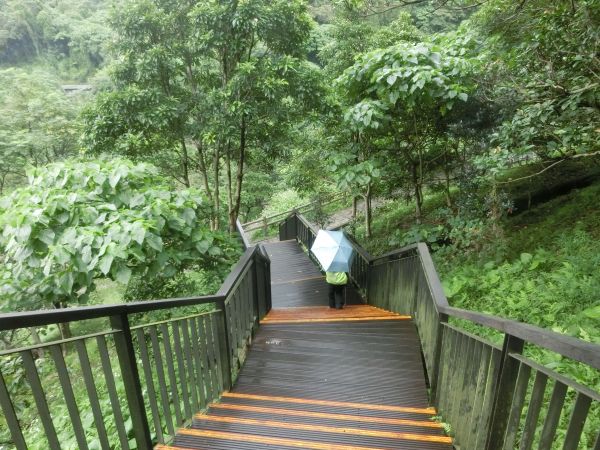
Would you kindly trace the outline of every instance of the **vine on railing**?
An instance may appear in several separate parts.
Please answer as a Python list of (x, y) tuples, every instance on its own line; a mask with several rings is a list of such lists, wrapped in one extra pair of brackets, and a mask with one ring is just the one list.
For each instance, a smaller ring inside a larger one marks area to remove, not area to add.
[[(247, 249), (216, 295), (203, 297), (127, 303), (119, 305), (87, 307), (0, 315), (0, 331), (102, 318), (109, 319), (111, 330), (7, 351), (0, 352), (0, 405), (4, 422), (10, 433), (10, 445), (18, 449), (102, 448), (149, 449), (156, 443), (166, 442), (199, 411), (231, 387), (244, 347), (248, 345), (259, 322), (271, 308), (269, 258), (258, 246)], [(216, 310), (143, 325), (131, 326), (130, 321), (133, 314), (198, 305), (214, 304)], [(31, 415), (33, 407), (43, 429), (43, 434), (33, 432), (23, 421), (23, 413)]]
[[(563, 358), (570, 358), (596, 370), (600, 369), (600, 346), (534, 326), (480, 313), (449, 307), (427, 246), (420, 243), (374, 258), (352, 240), (356, 252), (351, 276), (369, 304), (399, 313), (412, 315), (419, 334), (432, 399), (445, 421), (451, 424), (456, 443), (461, 449), (484, 450), (528, 450), (532, 448), (573, 450), (590, 448), (600, 450), (600, 394), (524, 356), (523, 351), (526, 344), (555, 352)], [(296, 239), (309, 249), (317, 231), (305, 218), (295, 213), (280, 225), (280, 240)], [(503, 333), (505, 342), (501, 348), (448, 322), (449, 318), (464, 320)]]

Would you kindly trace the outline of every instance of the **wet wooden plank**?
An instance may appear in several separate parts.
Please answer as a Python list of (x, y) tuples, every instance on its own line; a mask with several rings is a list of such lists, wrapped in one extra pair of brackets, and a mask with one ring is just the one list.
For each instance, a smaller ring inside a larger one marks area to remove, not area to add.
[(410, 449), (451, 450), (451, 441), (432, 417), (437, 413), (429, 404), (417, 330), (411, 318), (360, 303), (359, 295), (350, 288), (352, 300), (341, 310), (329, 309), (328, 304), (327, 285), (317, 267), (294, 241), (265, 245), (271, 259), (273, 308), (261, 323), (233, 388), (224, 393), (218, 405), (211, 405), (206, 414), (196, 415), (191, 429), (179, 431), (169, 449), (189, 448), (222, 450), (245, 449), (284, 450), (293, 448), (338, 450), (365, 449)]

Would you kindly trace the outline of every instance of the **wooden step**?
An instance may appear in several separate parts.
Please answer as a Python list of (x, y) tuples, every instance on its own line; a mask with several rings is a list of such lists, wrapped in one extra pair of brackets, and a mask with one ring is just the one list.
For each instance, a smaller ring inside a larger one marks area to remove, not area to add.
[(367, 305), (348, 305), (341, 309), (335, 309), (328, 306), (321, 306), (301, 307), (272, 309), (261, 322), (261, 324), (280, 324), (303, 323), (336, 322), (369, 321), (392, 320), (411, 320), (410, 316), (398, 314)]

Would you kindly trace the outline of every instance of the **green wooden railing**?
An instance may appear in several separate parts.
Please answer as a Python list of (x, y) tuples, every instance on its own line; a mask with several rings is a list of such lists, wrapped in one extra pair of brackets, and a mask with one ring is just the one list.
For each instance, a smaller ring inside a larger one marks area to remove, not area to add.
[[(6, 448), (75, 448), (74, 444), (64, 444), (73, 436), (78, 449), (100, 448), (151, 449), (155, 443), (167, 443), (179, 427), (189, 422), (193, 415), (230, 388), (241, 363), (244, 351), (260, 321), (270, 310), (270, 261), (260, 247), (248, 247), (215, 296), (136, 302), (107, 306), (99, 306), (5, 314), (0, 316), (0, 331), (104, 319), (108, 329), (101, 332), (0, 352), (0, 405), (12, 442), (0, 444)], [(141, 314), (168, 309), (171, 316), (176, 315), (185, 307), (188, 314), (153, 323), (135, 324)], [(24, 423), (24, 415), (32, 417), (32, 409), (44, 432), (33, 433), (26, 427), (39, 425)], [(214, 310), (204, 313), (189, 313), (190, 309), (205, 304), (214, 304)], [(57, 408), (68, 413), (68, 420), (54, 413)]]
[[(554, 371), (542, 366), (523, 354), (526, 345), (549, 350), (565, 358), (579, 362), (592, 371), (600, 369), (600, 346), (527, 324), (493, 316), (451, 307), (446, 299), (426, 244), (419, 243), (375, 258), (354, 242), (355, 254), (350, 276), (368, 304), (396, 312), (413, 316), (419, 334), (432, 401), (445, 421), (451, 426), (457, 447), (463, 450), (528, 450), (533, 448), (551, 450), (600, 449), (600, 394)], [(280, 240), (296, 239), (309, 250), (318, 230), (299, 214), (293, 214), (280, 225)], [(502, 348), (457, 326), (448, 322), (463, 320), (501, 333), (504, 337)]]

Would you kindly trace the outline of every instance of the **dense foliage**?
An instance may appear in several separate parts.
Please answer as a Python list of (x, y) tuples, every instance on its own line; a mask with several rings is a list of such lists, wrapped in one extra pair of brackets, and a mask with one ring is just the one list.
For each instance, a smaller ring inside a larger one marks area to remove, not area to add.
[[(353, 207), (348, 229), (374, 254), (419, 241), (429, 243), (452, 305), (500, 315), (554, 329), (593, 342), (600, 342), (598, 331), (598, 195), (600, 135), (600, 0), (309, 0), (186, 1), (160, 0), (109, 1), (104, 0), (0, 0), (0, 245), (0, 309), (8, 311), (213, 293), (240, 252), (233, 234), (237, 220), (250, 221), (315, 201), (314, 219), (325, 224), (323, 199), (338, 198), (329, 208)], [(598, 374), (546, 351), (529, 355), (587, 385), (599, 386)], [(58, 338), (57, 326), (0, 334), (3, 348)], [(15, 360), (2, 361), (21, 412), (32, 408)], [(36, 417), (26, 416), (26, 432), (32, 441), (42, 432)], [(52, 366), (39, 357), (40, 376), (52, 384)], [(58, 423), (68, 415), (56, 400)], [(65, 445), (76, 446), (73, 436), (64, 436)], [(83, 422), (91, 427), (93, 416), (87, 411)], [(87, 396), (81, 382), (75, 395)], [(0, 426), (0, 443), (9, 439)], [(102, 409), (111, 407), (103, 397)]]
[(193, 190), (174, 191), (165, 179), (159, 176), (156, 169), (147, 164), (134, 164), (124, 160), (70, 161), (50, 165), (30, 171), (28, 186), (17, 189), (3, 199), (0, 208), (0, 223), (4, 232), (0, 241), (3, 255), (2, 307), (4, 311), (67, 306), (87, 301), (98, 277), (106, 277), (126, 285), (133, 274), (150, 278), (168, 278), (193, 264), (210, 265), (231, 263), (232, 252), (235, 247), (227, 234), (210, 231), (208, 213), (200, 192)]

